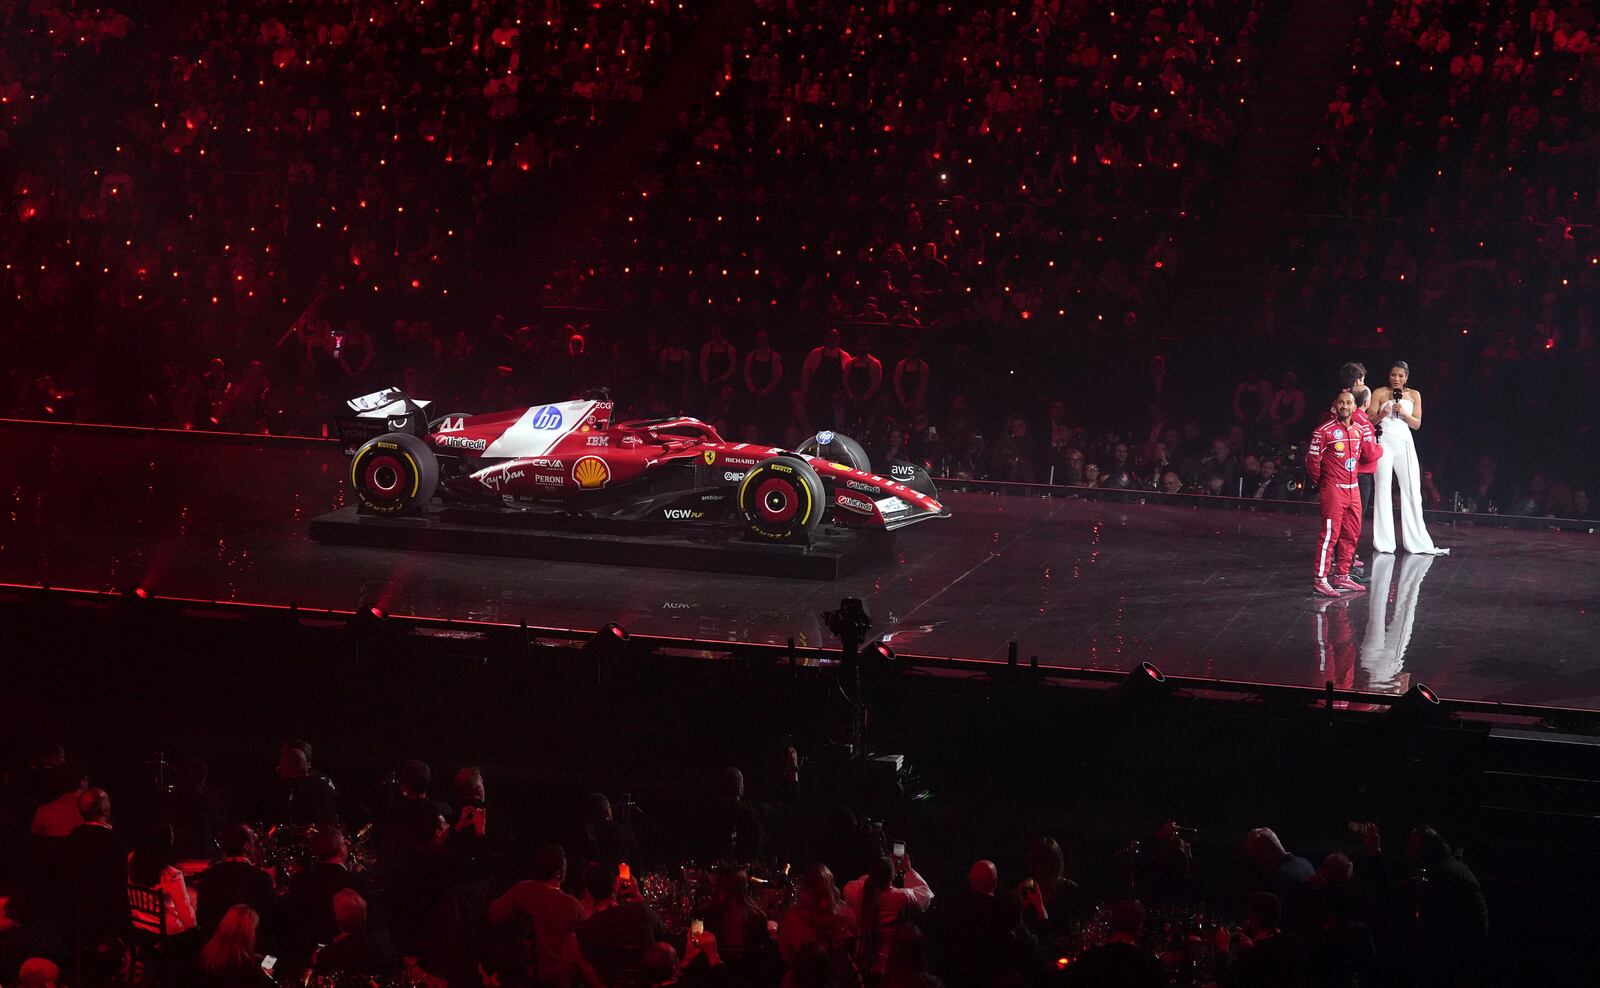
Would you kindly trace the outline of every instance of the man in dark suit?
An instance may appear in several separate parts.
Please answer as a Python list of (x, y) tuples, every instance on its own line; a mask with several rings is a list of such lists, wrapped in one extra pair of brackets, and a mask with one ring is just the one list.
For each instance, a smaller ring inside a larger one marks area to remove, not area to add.
[(388, 787), (384, 805), (378, 814), (377, 825), (380, 856), (395, 857), (413, 854), (423, 849), (433, 838), (436, 820), (441, 816), (450, 821), (453, 811), (449, 805), (432, 799), (429, 793), (431, 786), (431, 769), (424, 761), (413, 759), (405, 763), (396, 781)]
[(717, 801), (703, 812), (699, 844), (702, 858), (713, 861), (728, 860), (745, 862), (759, 860), (764, 857), (765, 841), (760, 814), (745, 800), (743, 775), (736, 767), (722, 769), (718, 782), (719, 795)]
[(110, 821), (111, 807), (108, 793), (103, 789), (89, 788), (79, 796), (78, 809), (84, 821), (66, 839), (66, 874), (77, 915), (78, 948), (83, 949), (98, 945), (127, 927), (129, 919), (127, 864), (129, 848), (122, 836), (112, 829)]
[(1232, 977), (1226, 982), (1236, 988), (1296, 988), (1309, 982), (1309, 958), (1307, 946), (1300, 934), (1284, 932), (1281, 928), (1282, 906), (1278, 896), (1268, 892), (1257, 892), (1250, 895), (1248, 902), (1248, 918), (1230, 959)]
[(256, 834), (245, 824), (233, 824), (223, 829), (220, 839), (224, 855), (224, 859), (206, 870), (200, 880), (198, 919), (200, 925), (208, 934), (215, 931), (222, 918), (233, 905), (244, 904), (253, 908), (261, 918), (259, 936), (274, 930), (277, 909), (272, 879), (266, 872), (256, 866), (252, 860), (256, 852)]
[(350, 887), (365, 894), (364, 882), (347, 868), (348, 846), (341, 830), (335, 826), (320, 827), (312, 836), (311, 848), (318, 862), (297, 877), (289, 895), (289, 913), (294, 932), (294, 940), (290, 954), (296, 965), (289, 970), (301, 970), (308, 965), (316, 945), (332, 943), (340, 931), (333, 910), (334, 897), (342, 890)]
[(285, 822), (298, 825), (322, 825), (335, 823), (338, 818), (335, 787), (328, 777), (312, 768), (306, 745), (302, 742), (286, 744), (281, 750), (277, 771), (279, 786), (274, 813)]
[(1145, 920), (1145, 908), (1135, 899), (1116, 904), (1110, 918), (1110, 938), (1107, 943), (1091, 950), (1067, 969), (1068, 975), (1067, 983), (1075, 988), (1100, 988), (1107, 986), (1134, 988), (1157, 988), (1166, 984), (1165, 970), (1152, 952), (1138, 944)]
[(1012, 931), (1004, 927), (1005, 917), (997, 902), (998, 873), (993, 861), (979, 860), (969, 870), (967, 889), (957, 894), (942, 911), (949, 926), (945, 937), (949, 951), (949, 967), (955, 984), (986, 984), (997, 969), (1008, 959), (1007, 952)]
[(345, 975), (369, 979), (381, 979), (394, 971), (396, 963), (385, 937), (373, 937), (367, 932), (368, 903), (355, 889), (344, 889), (335, 894), (332, 906), (339, 934), (315, 954), (313, 969), (317, 976)]

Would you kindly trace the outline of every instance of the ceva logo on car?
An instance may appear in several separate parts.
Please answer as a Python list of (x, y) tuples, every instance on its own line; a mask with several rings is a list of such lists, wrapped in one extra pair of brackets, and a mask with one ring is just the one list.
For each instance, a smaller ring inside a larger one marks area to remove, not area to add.
[(544, 406), (537, 409), (529, 419), (529, 426), (535, 430), (546, 431), (561, 428), (563, 420), (560, 410), (552, 406)]

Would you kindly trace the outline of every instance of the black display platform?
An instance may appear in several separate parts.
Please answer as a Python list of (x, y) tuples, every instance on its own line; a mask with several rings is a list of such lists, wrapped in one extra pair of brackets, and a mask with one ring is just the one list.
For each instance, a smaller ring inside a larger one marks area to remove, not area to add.
[(453, 509), (432, 509), (419, 518), (384, 518), (361, 514), (353, 505), (313, 518), (309, 531), (315, 541), (332, 544), (543, 559), (557, 561), (664, 568), (730, 574), (834, 581), (877, 560), (890, 558), (883, 538), (823, 527), (810, 547), (759, 544), (743, 540), (736, 531), (675, 529), (656, 531), (601, 521), (584, 523), (564, 517), (521, 518), (493, 525), (475, 523), (476, 513)]

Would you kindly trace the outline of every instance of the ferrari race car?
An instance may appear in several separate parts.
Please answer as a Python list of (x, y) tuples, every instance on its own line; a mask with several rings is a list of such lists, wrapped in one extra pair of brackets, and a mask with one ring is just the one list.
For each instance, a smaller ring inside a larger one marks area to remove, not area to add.
[(754, 540), (806, 544), (823, 521), (849, 528), (891, 531), (932, 518), (949, 517), (927, 472), (912, 463), (891, 460), (884, 475), (876, 474), (860, 445), (842, 433), (820, 432), (795, 451), (726, 441), (708, 424), (686, 417), (611, 423), (613, 404), (605, 395), (485, 414), (431, 414), (430, 404), (391, 389), (350, 400), (337, 426), (351, 456), (350, 480), (362, 513), (390, 517), (421, 513), (437, 494), (456, 505), (671, 524), (737, 519)]

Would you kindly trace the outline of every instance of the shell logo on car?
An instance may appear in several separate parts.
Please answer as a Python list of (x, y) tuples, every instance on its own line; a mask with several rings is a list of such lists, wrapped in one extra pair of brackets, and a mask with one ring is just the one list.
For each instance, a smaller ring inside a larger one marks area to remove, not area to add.
[(590, 490), (603, 488), (611, 477), (611, 471), (607, 463), (599, 457), (590, 455), (579, 458), (574, 464), (572, 470), (572, 478), (580, 489)]

